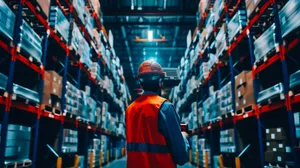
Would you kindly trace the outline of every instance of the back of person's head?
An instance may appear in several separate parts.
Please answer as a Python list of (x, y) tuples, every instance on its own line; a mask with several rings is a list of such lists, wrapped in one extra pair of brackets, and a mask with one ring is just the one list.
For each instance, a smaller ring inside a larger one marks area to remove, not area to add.
[(138, 79), (144, 91), (159, 92), (160, 92), (162, 87), (164, 75), (164, 73), (160, 65), (154, 61), (148, 60), (146, 60), (141, 64), (139, 68)]

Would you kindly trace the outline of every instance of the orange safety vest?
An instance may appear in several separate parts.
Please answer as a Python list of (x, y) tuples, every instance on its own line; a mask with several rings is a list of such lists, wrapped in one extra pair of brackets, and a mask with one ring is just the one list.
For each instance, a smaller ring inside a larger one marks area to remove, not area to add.
[(160, 106), (167, 100), (159, 96), (152, 94), (147, 94), (141, 96), (135, 101), (127, 108), (125, 117), (126, 119), (126, 127), (127, 149), (127, 168), (176, 168), (176, 166), (172, 159), (170, 152), (167, 146), (166, 141), (163, 135), (159, 132), (158, 127), (158, 117)]

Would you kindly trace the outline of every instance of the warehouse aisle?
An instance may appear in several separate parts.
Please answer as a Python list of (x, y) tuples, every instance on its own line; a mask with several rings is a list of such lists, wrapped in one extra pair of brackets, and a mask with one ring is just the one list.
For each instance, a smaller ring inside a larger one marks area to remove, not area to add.
[[(123, 158), (119, 160), (114, 161), (109, 164), (103, 167), (106, 168), (126, 168), (126, 157)], [(194, 166), (189, 163), (188, 163), (183, 166), (178, 166), (178, 168), (195, 168), (195, 166)]]

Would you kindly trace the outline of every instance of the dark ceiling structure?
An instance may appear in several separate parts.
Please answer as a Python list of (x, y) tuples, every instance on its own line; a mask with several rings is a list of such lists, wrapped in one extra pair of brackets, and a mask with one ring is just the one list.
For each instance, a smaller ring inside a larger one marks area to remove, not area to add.
[[(184, 54), (187, 47), (186, 38), (190, 29), (193, 32), (196, 27), (196, 13), (198, 8), (199, 0), (100, 0), (102, 12), (103, 12), (103, 24), (107, 30), (111, 30), (114, 38), (114, 47), (116, 54), (119, 58), (123, 66), (125, 77), (129, 86), (131, 86), (130, 90), (134, 90), (136, 83), (134, 86), (129, 83), (135, 83), (135, 79), (139, 64), (148, 59), (154, 59), (164, 67), (174, 68), (178, 67), (181, 58)], [(164, 42), (143, 42), (137, 42), (136, 37), (143, 39), (148, 39), (148, 31), (153, 31), (153, 39), (158, 39), (165, 38)]]

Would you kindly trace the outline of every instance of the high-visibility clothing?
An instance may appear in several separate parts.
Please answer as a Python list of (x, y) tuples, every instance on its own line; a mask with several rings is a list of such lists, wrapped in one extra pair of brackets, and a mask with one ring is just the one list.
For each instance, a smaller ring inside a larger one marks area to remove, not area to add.
[(161, 105), (167, 100), (157, 95), (150, 94), (140, 96), (135, 102), (130, 105), (126, 111), (126, 127), (127, 149), (127, 168), (176, 168), (176, 166), (172, 159), (170, 152), (167, 146), (166, 141), (163, 135), (159, 132), (158, 127), (158, 116)]

